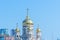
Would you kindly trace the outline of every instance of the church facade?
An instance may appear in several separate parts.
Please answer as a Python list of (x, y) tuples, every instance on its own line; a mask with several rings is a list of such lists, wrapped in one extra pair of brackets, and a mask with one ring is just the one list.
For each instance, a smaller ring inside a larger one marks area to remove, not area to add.
[[(11, 30), (11, 34), (10, 36), (7, 32), (7, 29), (0, 29), (0, 40), (41, 40), (41, 31), (39, 27), (37, 27), (36, 31), (36, 35), (34, 35), (34, 31), (33, 27), (34, 29), (34, 24), (32, 20), (31, 20), (29, 16), (27, 15), (24, 21), (23, 22), (22, 35), (20, 33), (20, 29), (18, 28), (18, 24), (16, 28), (17, 29), (13, 29)], [(28, 12), (26, 13), (28, 14)], [(27, 11), (28, 11), (28, 10), (27, 9)]]

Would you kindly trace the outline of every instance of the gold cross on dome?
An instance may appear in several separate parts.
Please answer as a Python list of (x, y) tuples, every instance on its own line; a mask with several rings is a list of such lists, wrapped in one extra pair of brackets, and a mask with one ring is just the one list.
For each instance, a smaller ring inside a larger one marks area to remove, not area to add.
[(29, 9), (27, 7), (27, 17), (28, 15)]

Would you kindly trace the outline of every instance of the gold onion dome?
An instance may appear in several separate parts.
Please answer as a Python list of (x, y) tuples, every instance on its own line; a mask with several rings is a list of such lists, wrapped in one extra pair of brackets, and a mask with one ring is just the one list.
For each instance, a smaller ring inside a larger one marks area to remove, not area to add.
[(37, 33), (41, 31), (38, 27), (36, 31)]
[(16, 29), (15, 30), (16, 32), (20, 32), (20, 29), (18, 27), (18, 22), (16, 25)]
[(40, 27), (39, 29), (39, 25), (38, 23), (38, 27), (36, 31), (37, 33), (41, 32)]
[(27, 14), (26, 18), (23, 22), (23, 24), (30, 24), (28, 25), (33, 24), (32, 20), (30, 19), (28, 15), (28, 11), (29, 9), (27, 7)]
[(38, 23), (38, 27), (36, 31), (37, 33), (42, 31), (40, 29), (39, 26), (39, 25)]
[(22, 22), (25, 24), (33, 24), (32, 20), (28, 17), (30, 16), (26, 16), (26, 19)]
[(15, 29), (16, 32), (20, 32), (20, 29), (18, 28)]

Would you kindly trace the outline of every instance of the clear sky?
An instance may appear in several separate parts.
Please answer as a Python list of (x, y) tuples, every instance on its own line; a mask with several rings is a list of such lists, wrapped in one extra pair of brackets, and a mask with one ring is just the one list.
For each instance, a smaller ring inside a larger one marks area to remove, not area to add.
[(26, 9), (29, 8), (29, 15), (32, 20), (33, 20), (34, 24), (34, 29), (35, 31), (39, 23), (40, 27), (40, 28), (42, 32), (42, 40), (57, 40), (57, 38), (60, 38), (60, 0), (0, 0), (0, 28), (7, 28), (10, 32), (11, 29), (16, 28), (16, 24), (18, 21), (18, 24), (21, 31), (22, 29), (22, 21), (25, 19), (26, 15)]

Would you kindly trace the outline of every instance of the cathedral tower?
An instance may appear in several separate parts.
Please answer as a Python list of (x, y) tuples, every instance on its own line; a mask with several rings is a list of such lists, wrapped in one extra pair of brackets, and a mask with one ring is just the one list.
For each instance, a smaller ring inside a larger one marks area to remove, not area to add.
[(39, 27), (39, 25), (36, 31), (36, 40), (41, 40), (41, 31)]
[(26, 18), (23, 22), (23, 32), (22, 37), (23, 39), (21, 40), (31, 40), (33, 35), (33, 23), (31, 19), (29, 18), (28, 13), (28, 8), (27, 10), (27, 14)]
[(18, 27), (18, 22), (15, 30), (15, 40), (21, 40), (20, 35), (20, 29)]

